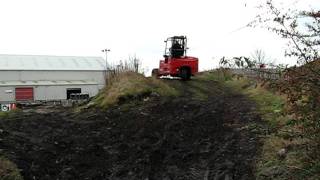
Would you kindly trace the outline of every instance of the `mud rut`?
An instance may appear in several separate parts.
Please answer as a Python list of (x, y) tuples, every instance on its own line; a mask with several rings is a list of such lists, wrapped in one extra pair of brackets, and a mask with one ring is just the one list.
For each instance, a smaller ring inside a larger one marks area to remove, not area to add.
[[(70, 110), (59, 110), (49, 113), (21, 113), (17, 116), (0, 120), (0, 145), (1, 153), (17, 164), (26, 180), (37, 179), (105, 179), (120, 180), (139, 179), (148, 180), (157, 179), (170, 180), (183, 179), (198, 180), (241, 179), (245, 180), (254, 179), (253, 175), (255, 156), (259, 145), (257, 135), (249, 130), (248, 125), (253, 122), (260, 122), (259, 117), (255, 114), (253, 104), (242, 96), (231, 92), (214, 81), (195, 80), (192, 82), (168, 81), (168, 83), (177, 88), (184, 94), (180, 98), (162, 99), (156, 96), (118, 106), (106, 111), (91, 109), (76, 115)], [(201, 93), (209, 96), (207, 100), (201, 100), (191, 97), (196, 93)]]

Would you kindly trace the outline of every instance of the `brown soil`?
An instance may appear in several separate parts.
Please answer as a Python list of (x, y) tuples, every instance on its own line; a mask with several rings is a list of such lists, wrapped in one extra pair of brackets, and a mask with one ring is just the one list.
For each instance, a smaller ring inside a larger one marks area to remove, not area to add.
[[(0, 120), (0, 148), (2, 153), (12, 161), (22, 170), (22, 174), (26, 180), (37, 179), (96, 179), (129, 180), (133, 179), (152, 180), (202, 179), (207, 180), (231, 179), (238, 180), (254, 179), (254, 164), (259, 144), (257, 134), (249, 129), (252, 123), (261, 124), (260, 119), (254, 112), (253, 104), (246, 97), (232, 92), (215, 81), (195, 80), (184, 82), (175, 80), (167, 82), (181, 91), (183, 96), (175, 98), (162, 98), (155, 96), (138, 101), (134, 100), (114, 107), (108, 110), (101, 110), (92, 108), (76, 114), (70, 109), (60, 109), (45, 113), (29, 112), (19, 113), (15, 116)], [(207, 99), (193, 98), (198, 95), (207, 96)]]

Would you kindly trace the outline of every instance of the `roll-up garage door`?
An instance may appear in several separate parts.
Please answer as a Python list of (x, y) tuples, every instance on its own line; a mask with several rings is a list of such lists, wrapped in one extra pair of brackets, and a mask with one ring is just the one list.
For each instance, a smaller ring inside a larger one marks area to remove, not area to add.
[(33, 88), (31, 87), (22, 87), (20, 88), (16, 88), (15, 91), (16, 101), (32, 101), (34, 99), (33, 94), (34, 94), (33, 92)]

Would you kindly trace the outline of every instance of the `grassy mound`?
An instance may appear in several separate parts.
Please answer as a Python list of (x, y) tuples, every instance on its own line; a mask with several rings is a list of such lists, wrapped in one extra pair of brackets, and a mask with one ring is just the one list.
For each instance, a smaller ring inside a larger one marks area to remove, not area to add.
[(178, 92), (173, 88), (169, 86), (160, 80), (152, 78), (148, 78), (140, 74), (132, 72), (123, 72), (114, 77), (109, 79), (108, 85), (103, 89), (95, 99), (95, 103), (99, 106), (104, 108), (108, 108), (112, 105), (122, 102), (129, 99), (138, 99), (146, 97), (152, 94), (163, 96), (177, 96)]

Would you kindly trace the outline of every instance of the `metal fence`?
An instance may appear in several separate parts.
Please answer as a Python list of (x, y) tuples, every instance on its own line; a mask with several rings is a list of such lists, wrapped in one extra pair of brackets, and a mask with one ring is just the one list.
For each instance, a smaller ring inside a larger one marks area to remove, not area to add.
[(240, 69), (230, 69), (231, 73), (236, 75), (245, 76), (251, 78), (261, 79), (276, 80), (281, 78), (283, 73), (283, 70), (279, 69), (263, 69), (259, 68), (247, 69), (242, 69), (238, 68)]

